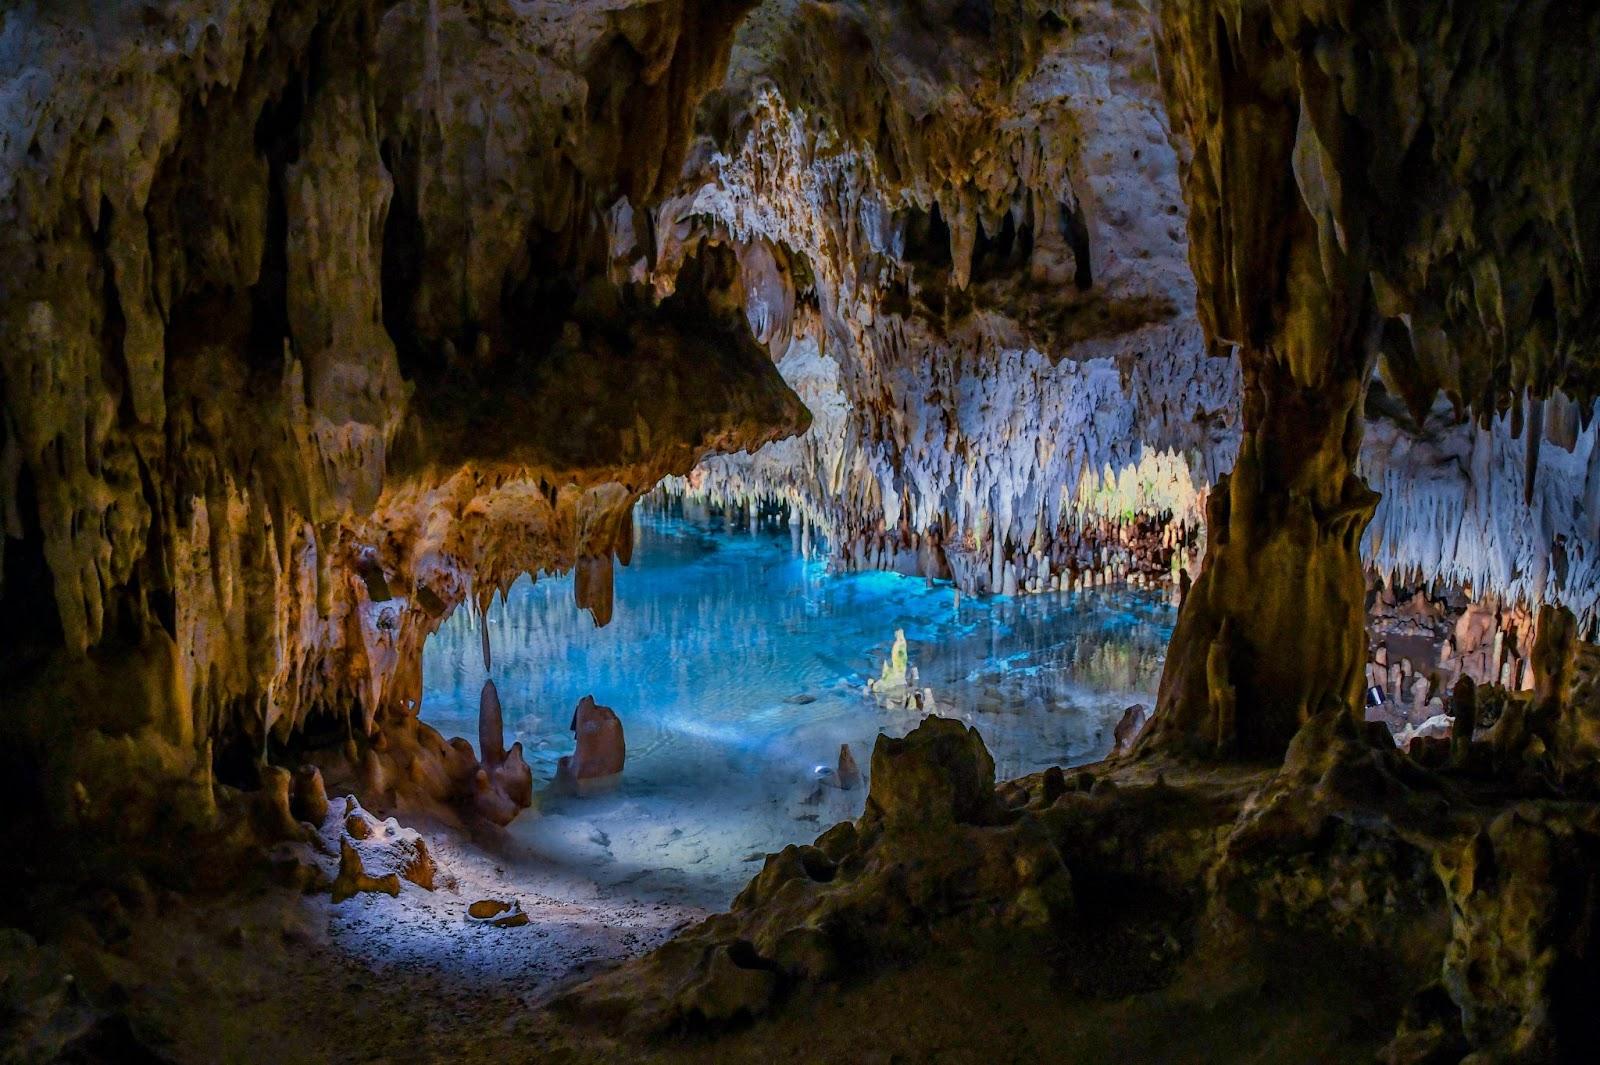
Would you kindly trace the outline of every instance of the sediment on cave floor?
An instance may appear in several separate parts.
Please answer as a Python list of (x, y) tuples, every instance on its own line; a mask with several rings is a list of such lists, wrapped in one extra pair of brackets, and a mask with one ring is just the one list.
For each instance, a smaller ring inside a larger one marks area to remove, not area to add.
[(1600, 913), (1600, 471), (1596, 137), (1600, 14), (1577, 2), (1339, 6), (1284, 0), (87, 0), (16, 3), (0, 12), (0, 839), (0, 1061), (690, 1061), (1591, 1062)]

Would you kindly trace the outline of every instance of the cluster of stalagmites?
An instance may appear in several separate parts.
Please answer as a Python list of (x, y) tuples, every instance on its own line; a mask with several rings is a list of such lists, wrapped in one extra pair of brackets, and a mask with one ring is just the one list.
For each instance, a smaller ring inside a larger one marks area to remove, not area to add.
[(1185, 572), (1199, 569), (1199, 530), (1168, 513), (1102, 518), (1079, 525), (1065, 524), (1053, 537), (1036, 543), (1026, 555), (1019, 550), (1004, 560), (996, 587), (993, 552), (987, 589), (1008, 595), (1107, 587), (1124, 584), (1147, 587), (1181, 583)]
[(830, 552), (834, 565), (843, 570), (875, 570), (953, 580), (961, 590), (981, 594), (1014, 596), (1126, 585), (1151, 588), (1168, 585), (1182, 585), (1199, 566), (1200, 531), (1169, 512), (1110, 518), (1064, 520), (1052, 535), (1038, 535), (1026, 549), (1000, 550), (991, 536), (986, 543), (971, 533), (948, 542), (939, 525), (919, 534), (905, 521), (890, 530), (881, 521), (872, 529), (849, 534)]
[[(331, 890), (336, 902), (362, 891), (398, 892), (398, 879), (407, 879), (428, 890), (433, 890), (433, 865), (423, 839), (413, 830), (400, 828), (394, 817), (378, 823), (351, 793), (330, 802), (325, 779), (366, 797), (369, 804), (450, 824), (464, 814), (503, 826), (532, 803), (532, 775), (521, 754), (521, 744), (504, 748), (501, 707), (493, 682), (485, 683), (480, 706), (480, 749), (477, 756), (466, 739), (444, 740), (434, 729), (409, 716), (389, 723), (366, 742), (320, 752), (294, 770), (268, 766), (260, 771), (261, 789), (246, 794), (260, 839), (285, 841), (274, 857), (296, 885), (307, 890)], [(338, 861), (337, 874), (329, 873), (325, 859)]]
[(246, 839), (269, 844), (268, 859), (283, 882), (306, 892), (329, 892), (336, 903), (367, 891), (399, 895), (402, 879), (430, 892), (435, 889), (436, 867), (426, 842), (416, 830), (401, 826), (393, 816), (381, 820), (365, 809), (353, 793), (330, 800), (320, 768), (307, 764), (294, 771), (274, 767), (263, 771), (262, 788), (242, 798), (243, 817), (236, 827)]
[(1403, 747), (1417, 736), (1447, 736), (1452, 728), (1451, 695), (1464, 677), (1479, 689), (1490, 686), (1509, 692), (1527, 691), (1534, 685), (1531, 658), (1536, 637), (1535, 613), (1526, 606), (1501, 602), (1495, 595), (1472, 600), (1459, 589), (1402, 586), (1378, 580), (1371, 591), (1368, 617), (1369, 655), (1366, 670), (1369, 717), (1390, 723)]

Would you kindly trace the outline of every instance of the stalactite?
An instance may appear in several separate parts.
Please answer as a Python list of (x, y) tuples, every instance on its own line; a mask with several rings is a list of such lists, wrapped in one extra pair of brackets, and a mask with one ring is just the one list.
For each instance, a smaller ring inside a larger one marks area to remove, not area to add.
[[(290, 745), (313, 714), (346, 718), (360, 744), (409, 728), (421, 697), (421, 642), (470, 594), (478, 611), (516, 576), (628, 553), (627, 511), (654, 481), (716, 451), (750, 449), (805, 428), (807, 415), (723, 297), (715, 249), (690, 257), (678, 291), (664, 298), (595, 277), (589, 195), (612, 201), (627, 187), (644, 211), (681, 169), (699, 99), (723, 78), (730, 36), (746, 3), (670, 0), (628, 12), (506, 12), (548, 46), (531, 50), (524, 32), (488, 32), (461, 3), (219, 4), (198, 0), (149, 12), (107, 10), (89, 33), (72, 31), (51, 7), (6, 13), (5, 33), (24, 62), (0, 85), (0, 244), (13, 270), (0, 297), (0, 371), (5, 423), (0, 482), (7, 532), (36, 528), (51, 602), (29, 600), (50, 647), (8, 661), (5, 745), (52, 782), (40, 804), (48, 823), (101, 831), (115, 843), (142, 842), (174, 792), (139, 779), (147, 771), (209, 786), (213, 760)], [(73, 713), (41, 732), (33, 708), (54, 705), (53, 679), (78, 677)], [(19, 588), (8, 562), (1, 594)], [(611, 609), (607, 579), (596, 617)], [(234, 782), (251, 784), (245, 758)], [(503, 109), (485, 122), (484, 99)]]

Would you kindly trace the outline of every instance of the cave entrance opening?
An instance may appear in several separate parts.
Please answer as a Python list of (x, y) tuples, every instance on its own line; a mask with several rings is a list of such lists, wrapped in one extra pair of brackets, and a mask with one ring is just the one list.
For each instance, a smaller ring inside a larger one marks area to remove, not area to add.
[[(572, 576), (521, 580), (487, 613), (493, 677), (504, 705), (506, 744), (521, 741), (538, 793), (533, 807), (511, 823), (505, 859), (545, 875), (558, 868), (606, 893), (722, 910), (754, 873), (760, 858), (862, 812), (867, 787), (840, 788), (834, 768), (845, 743), (866, 775), (877, 734), (904, 735), (922, 718), (919, 709), (865, 690), (892, 657), (896, 631), (903, 631), (917, 690), (931, 688), (938, 713), (967, 720), (981, 731), (1002, 779), (1103, 758), (1123, 710), (1134, 701), (1151, 705), (1175, 612), (1159, 594), (1126, 589), (986, 599), (958, 595), (950, 584), (880, 572), (831, 573), (822, 555), (806, 556), (784, 515), (727, 520), (702, 508), (651, 502), (635, 514), (638, 543), (632, 565), (618, 570), (615, 615), (603, 629), (573, 605)], [(485, 677), (478, 618), (460, 609), (425, 647), (422, 718), (446, 735), (476, 737), (479, 696)], [(558, 794), (551, 786), (560, 756), (573, 752), (573, 708), (586, 695), (615, 710), (626, 732), (626, 767), (612, 791), (583, 797)]]

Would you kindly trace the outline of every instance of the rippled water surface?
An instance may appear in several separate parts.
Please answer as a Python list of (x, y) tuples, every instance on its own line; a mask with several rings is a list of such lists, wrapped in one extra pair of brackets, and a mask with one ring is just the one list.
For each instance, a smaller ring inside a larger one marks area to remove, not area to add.
[[(859, 814), (866, 793), (817, 786), (816, 766), (834, 764), (841, 743), (849, 743), (865, 773), (876, 734), (902, 735), (919, 721), (917, 713), (883, 708), (863, 690), (889, 656), (896, 629), (903, 629), (922, 686), (932, 687), (941, 713), (977, 726), (1003, 778), (1099, 759), (1109, 749), (1113, 725), (1130, 701), (1150, 703), (1175, 612), (1157, 596), (1125, 590), (980, 600), (958, 595), (950, 585), (886, 574), (829, 574), (822, 560), (802, 558), (785, 527), (726, 528), (720, 519), (688, 520), (640, 510), (633, 565), (617, 572), (615, 618), (602, 630), (574, 606), (571, 577), (523, 580), (489, 612), (493, 675), (505, 706), (507, 743), (521, 739), (538, 787), (549, 781), (559, 756), (570, 752), (572, 707), (587, 693), (619, 713), (627, 738), (627, 764), (620, 787), (610, 795), (584, 799), (545, 796), (510, 829), (532, 863), (554, 863), (591, 881), (595, 889), (723, 907), (756, 870), (755, 857), (813, 837), (832, 822)], [(476, 620), (459, 610), (425, 648), (423, 718), (443, 732), (475, 738), (478, 697), (485, 675)]]

